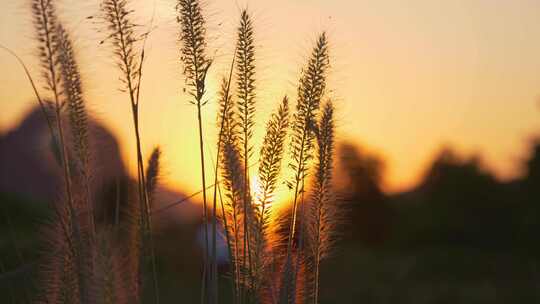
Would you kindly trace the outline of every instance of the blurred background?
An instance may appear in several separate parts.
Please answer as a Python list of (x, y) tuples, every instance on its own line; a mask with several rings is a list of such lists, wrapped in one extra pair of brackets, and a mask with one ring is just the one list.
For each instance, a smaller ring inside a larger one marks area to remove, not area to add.
[[(209, 147), (215, 142), (215, 89), (231, 58), (234, 47), (234, 32), (241, 8), (247, 7), (254, 12), (259, 47), (258, 68), (258, 130), (255, 138), (260, 140), (266, 119), (284, 93), (293, 97), (302, 64), (318, 31), (328, 30), (331, 42), (332, 67), (328, 96), (336, 100), (338, 135), (336, 155), (335, 189), (347, 211), (340, 227), (340, 238), (332, 257), (322, 265), (321, 303), (540, 303), (540, 100), (540, 2), (529, 0), (507, 1), (345, 1), (215, 1), (207, 3), (210, 43), (216, 62), (211, 73), (205, 125)], [(141, 108), (143, 142), (146, 156), (157, 143), (162, 147), (164, 162), (156, 204), (158, 208), (183, 201), (156, 216), (156, 247), (159, 277), (164, 303), (199, 301), (201, 262), (199, 239), (201, 206), (199, 196), (190, 196), (200, 190), (195, 133), (195, 109), (187, 101), (179, 58), (173, 0), (133, 1), (144, 25), (154, 18), (148, 49)], [(46, 250), (39, 235), (52, 215), (48, 204), (54, 203), (62, 186), (58, 156), (21, 67), (6, 53), (0, 53), (0, 236), (0, 303), (28, 298), (40, 258)], [(98, 43), (104, 39), (103, 24), (87, 17), (97, 14), (99, 1), (62, 0), (59, 8), (75, 39), (92, 116), (93, 156), (101, 222), (110, 221), (111, 206), (132, 182), (136, 166), (128, 101), (120, 91), (109, 48)], [(32, 74), (39, 77), (28, 1), (19, 0), (0, 3), (0, 43), (16, 51), (29, 66)], [(289, 195), (285, 186), (281, 188), (280, 208), (286, 209)], [(214, 153), (211, 147), (206, 152), (210, 158)], [(221, 285), (226, 293), (226, 279)]]

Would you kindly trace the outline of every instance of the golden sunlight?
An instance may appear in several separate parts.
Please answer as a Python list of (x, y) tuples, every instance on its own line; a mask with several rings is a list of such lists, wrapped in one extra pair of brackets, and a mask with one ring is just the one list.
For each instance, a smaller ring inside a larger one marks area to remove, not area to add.
[[(53, 304), (159, 304), (185, 302), (206, 304), (363, 303), (373, 302), (424, 303), (540, 303), (540, 248), (538, 238), (540, 223), (540, 1), (325, 0), (3, 0), (0, 9), (0, 303), (26, 303), (34, 299)], [(327, 264), (337, 250), (340, 257)]]

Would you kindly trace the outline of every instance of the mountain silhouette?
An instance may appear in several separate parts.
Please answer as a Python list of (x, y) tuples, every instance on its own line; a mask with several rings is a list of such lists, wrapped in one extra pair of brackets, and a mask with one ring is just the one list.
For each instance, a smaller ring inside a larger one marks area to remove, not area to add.
[[(0, 136), (0, 193), (14, 195), (30, 203), (54, 202), (59, 199), (64, 187), (62, 169), (57, 147), (51, 135), (42, 111), (38, 108), (32, 108), (17, 126)], [(103, 200), (104, 196), (112, 195), (121, 181), (132, 180), (128, 173), (120, 152), (119, 144), (112, 132), (96, 119), (88, 117), (90, 155), (89, 166), (91, 170), (91, 189), (99, 200)], [(177, 191), (163, 185), (158, 187), (155, 199), (155, 207), (167, 206), (176, 201), (182, 200), (187, 196)], [(199, 215), (200, 209), (188, 200), (170, 210), (179, 211), (174, 214), (186, 220), (195, 220)], [(69, 131), (65, 138), (69, 142)]]

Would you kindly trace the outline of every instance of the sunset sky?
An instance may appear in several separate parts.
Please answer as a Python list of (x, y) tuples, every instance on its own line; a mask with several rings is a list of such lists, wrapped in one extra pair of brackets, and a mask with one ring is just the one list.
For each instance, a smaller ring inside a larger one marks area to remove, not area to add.
[[(317, 33), (327, 30), (331, 43), (331, 70), (328, 95), (336, 101), (339, 138), (354, 141), (383, 156), (387, 162), (386, 191), (398, 191), (414, 185), (434, 154), (444, 145), (452, 146), (465, 155), (480, 153), (487, 166), (504, 179), (518, 174), (516, 163), (524, 156), (527, 140), (540, 131), (540, 1), (536, 0), (413, 0), (403, 1), (377, 0), (284, 0), (262, 1), (208, 0), (205, 9), (209, 25), (209, 54), (216, 59), (210, 72), (208, 105), (204, 108), (207, 152), (209, 156), (215, 153), (216, 106), (215, 91), (230, 62), (234, 48), (235, 32), (241, 9), (247, 7), (254, 15), (257, 41), (258, 130), (255, 146), (258, 151), (265, 122), (285, 93), (295, 100), (295, 91), (300, 71)], [(158, 143), (164, 152), (166, 183), (190, 193), (200, 189), (196, 119), (196, 108), (189, 103), (189, 96), (182, 92), (184, 83), (179, 56), (174, 4), (172, 0), (134, 0), (140, 24), (148, 25), (154, 13), (153, 29), (149, 38), (141, 101), (141, 126), (145, 155)], [(133, 168), (135, 151), (129, 101), (119, 90), (120, 84), (109, 46), (98, 44), (105, 36), (103, 22), (85, 17), (98, 14), (99, 1), (58, 0), (62, 19), (70, 30), (77, 47), (90, 109), (120, 140), (124, 156)], [(0, 132), (16, 126), (35, 103), (30, 86), (21, 68), (7, 53), (0, 51)], [(29, 66), (34, 77), (40, 77), (36, 63), (29, 0), (3, 0), (0, 4), (0, 43), (16, 51)]]

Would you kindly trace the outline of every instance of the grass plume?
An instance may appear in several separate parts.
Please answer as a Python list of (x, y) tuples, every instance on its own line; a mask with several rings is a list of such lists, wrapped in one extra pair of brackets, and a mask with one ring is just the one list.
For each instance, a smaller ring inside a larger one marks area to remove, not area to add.
[(159, 181), (161, 168), (161, 156), (162, 152), (160, 147), (158, 146), (153, 149), (153, 150), (148, 160), (147, 170), (146, 177), (148, 196), (151, 203), (154, 197), (157, 185)]
[(238, 60), (236, 67), (237, 87), (237, 107), (240, 130), (239, 143), (240, 147), (239, 151), (243, 160), (244, 176), (243, 202), (244, 218), (244, 230), (243, 251), (248, 253), (248, 258), (244, 259), (242, 267), (248, 270), (250, 278), (252, 278), (252, 253), (250, 230), (252, 219), (250, 219), (251, 203), (249, 196), (250, 190), (249, 179), (249, 160), (252, 153), (252, 145), (250, 141), (253, 135), (255, 108), (255, 54), (253, 26), (250, 16), (246, 10), (243, 10), (240, 18), (240, 24), (237, 30), (238, 34), (236, 47)]
[(253, 252), (254, 260), (255, 293), (259, 294), (263, 285), (269, 261), (267, 244), (268, 240), (268, 233), (271, 223), (271, 205), (274, 199), (274, 193), (278, 184), (282, 161), (284, 152), (284, 148), (289, 122), (289, 109), (288, 98), (285, 96), (277, 111), (271, 115), (266, 127), (266, 134), (261, 148), (260, 155), (258, 173), (261, 191), (256, 198), (255, 205), (255, 214), (254, 223), (255, 227)]
[(81, 238), (78, 258), (81, 263), (79, 270), (82, 274), (80, 279), (83, 287), (81, 290), (84, 294), (85, 302), (91, 301), (92, 285), (95, 278), (96, 240), (96, 232), (94, 218), (94, 210), (90, 187), (91, 187), (89, 160), (90, 156), (88, 138), (88, 128), (86, 106), (83, 95), (81, 74), (75, 56), (75, 50), (67, 31), (62, 25), (58, 23), (55, 36), (57, 40), (60, 81), (63, 98), (62, 104), (67, 105), (71, 134), (71, 144), (74, 156), (71, 162), (74, 169), (72, 178), (74, 191), (75, 211), (74, 217)]
[[(54, 0), (29, 0), (32, 5), (32, 17), (38, 45), (38, 56), (45, 99), (41, 95), (25, 65), (16, 54), (8, 50), (23, 66), (47, 120), (52, 135), (59, 148), (65, 188), (54, 208), (54, 219), (44, 235), (52, 254), (47, 254), (42, 273), (42, 291), (39, 303), (140, 303), (154, 292), (153, 304), (160, 302), (151, 217), (202, 192), (204, 236), (201, 304), (218, 304), (219, 261), (218, 256), (218, 220), (222, 222), (231, 268), (233, 302), (237, 304), (252, 303), (296, 303), (309, 301), (318, 302), (320, 263), (327, 255), (335, 238), (333, 233), (338, 212), (332, 192), (332, 165), (334, 150), (334, 108), (330, 101), (320, 111), (320, 106), (325, 94), (327, 72), (329, 67), (328, 42), (325, 32), (318, 37), (299, 79), (296, 107), (291, 110), (288, 97), (284, 97), (266, 123), (266, 130), (261, 147), (254, 145), (257, 106), (265, 100), (258, 93), (254, 23), (250, 12), (242, 9), (235, 35), (235, 49), (228, 76), (223, 79), (219, 94), (217, 150), (213, 185), (207, 185), (202, 107), (207, 103), (207, 77), (213, 60), (208, 54), (206, 24), (200, 0), (176, 0), (176, 8), (180, 45), (179, 51), (189, 102), (196, 106), (202, 190), (173, 204), (154, 210), (161, 167), (162, 148), (156, 147), (148, 158), (143, 158), (139, 106), (147, 34), (141, 34), (130, 0), (101, 0), (101, 16), (108, 32), (100, 44), (108, 42), (120, 75), (121, 88), (129, 100), (136, 144), (137, 183), (124, 173), (115, 177), (114, 189), (106, 189), (102, 206), (99, 190), (93, 193), (91, 153), (94, 149), (82, 78), (70, 32), (61, 23), (57, 15)], [(285, 147), (289, 134), (291, 138), (289, 167), (294, 177), (287, 184), (294, 193), (291, 209), (281, 214), (273, 205), (280, 184)], [(214, 192), (210, 207), (206, 190), (213, 187)], [(254, 160), (252, 153), (256, 147), (260, 152), (259, 159)], [(250, 167), (258, 168), (257, 176), (250, 176)], [(218, 219), (218, 193), (221, 204), (221, 215)], [(152, 282), (146, 278), (152, 268)]]
[(60, 67), (60, 73), (62, 89), (65, 96), (65, 101), (69, 114), (69, 120), (71, 129), (73, 144), (73, 148), (77, 162), (76, 166), (80, 175), (83, 175), (87, 180), (89, 174), (88, 169), (89, 154), (88, 131), (88, 120), (86, 108), (86, 103), (83, 96), (82, 83), (81, 75), (75, 57), (75, 51), (68, 34), (62, 25), (58, 25), (57, 29), (58, 49), (58, 59)]
[(139, 120), (139, 102), (143, 63), (144, 63), (144, 45), (140, 46), (141, 35), (136, 35), (136, 25), (132, 18), (133, 10), (129, 8), (129, 0), (103, 0), (101, 7), (109, 32), (109, 36), (105, 39), (111, 43), (118, 67), (122, 73), (121, 83), (128, 94), (131, 106), (135, 137), (136, 141), (136, 148), (138, 175), (138, 183), (139, 201), (141, 205), (141, 216), (142, 226), (144, 229), (143, 248), (149, 247), (151, 255), (150, 258), (152, 265), (154, 296), (155, 303), (159, 303), (159, 289), (155, 264), (155, 257), (153, 254), (153, 242), (150, 204), (148, 194), (147, 184), (141, 145), (141, 140)]
[[(196, 105), (197, 109), (197, 116), (199, 135), (199, 143), (201, 170), (201, 178), (203, 193), (203, 217), (205, 248), (204, 249), (204, 262), (202, 296), (201, 303), (205, 302), (205, 290), (212, 279), (209, 274), (211, 267), (209, 251), (208, 214), (206, 191), (205, 165), (203, 132), (203, 126), (201, 109), (205, 102), (203, 99), (206, 89), (205, 83), (208, 70), (212, 62), (206, 55), (206, 47), (207, 49), (205, 20), (202, 14), (201, 3), (197, 0), (177, 0), (177, 20), (180, 26), (180, 32), (179, 39), (182, 45), (180, 50), (184, 73), (189, 93), (195, 99), (192, 103)], [(217, 295), (213, 292), (211, 302)]]
[[(326, 76), (329, 62), (327, 34), (323, 32), (318, 38), (309, 59), (306, 67), (301, 76), (298, 89), (298, 99), (295, 112), (292, 123), (291, 162), (289, 166), (294, 172), (293, 181), (289, 183), (289, 187), (294, 189), (294, 195), (289, 227), (286, 256), (286, 260), (284, 275), (284, 281), (291, 281), (289, 282), (282, 282), (281, 298), (281, 302), (284, 303), (289, 301), (291, 290), (289, 290), (290, 283), (296, 281), (296, 276), (292, 264), (293, 243), (295, 238), (299, 202), (303, 196), (305, 180), (309, 169), (309, 163), (312, 157), (312, 153), (314, 136), (314, 130), (316, 126), (316, 117), (319, 110), (321, 98), (323, 97), (326, 85)], [(302, 240), (302, 231), (300, 231), (300, 240)], [(299, 214), (303, 221), (303, 214)]]
[[(213, 301), (218, 302), (218, 296), (217, 294), (219, 278), (217, 260), (217, 226), (218, 222), (217, 209), (217, 195), (219, 191), (222, 214), (223, 225), (225, 232), (227, 245), (229, 256), (232, 256), (232, 250), (231, 246), (227, 219), (225, 216), (225, 212), (218, 179), (221, 160), (222, 146), (222, 142), (225, 129), (225, 123), (229, 116), (229, 112), (232, 107), (232, 96), (230, 95), (231, 81), (236, 58), (236, 50), (235, 50), (229, 71), (229, 79), (223, 78), (220, 93), (219, 103), (220, 107), (217, 119), (219, 128), (214, 177), (214, 189), (212, 207), (213, 216), (212, 227), (212, 254), (211, 258), (212, 264), (211, 280), (213, 292), (215, 296)], [(235, 266), (231, 259), (231, 265), (233, 270), (232, 291), (234, 300), (236, 298), (236, 281)]]
[(60, 81), (58, 56), (59, 42), (57, 35), (58, 20), (54, 1), (50, 0), (32, 0), (31, 5), (34, 29), (37, 41), (39, 42), (38, 47), (38, 56), (42, 72), (41, 73), (45, 89), (53, 96), (56, 127), (57, 136), (60, 147), (65, 186), (66, 195), (71, 214), (75, 214), (72, 190), (71, 175), (67, 152), (67, 147), (64, 134), (64, 129), (61, 112), (63, 107), (59, 83)]
[(54, 249), (54, 254), (48, 254), (46, 260), (41, 267), (41, 276), (40, 281), (42, 285), (41, 291), (37, 300), (40, 303), (85, 303), (82, 295), (80, 275), (81, 271), (78, 255), (80, 254), (79, 249), (78, 235), (74, 229), (74, 217), (66, 204), (60, 202), (54, 205), (55, 216), (51, 222), (45, 229), (43, 235), (46, 245), (47, 250)]
[[(49, 236), (62, 252), (59, 257), (66, 271), (55, 277), (61, 277), (62, 285), (60, 291), (68, 298), (63, 299), (69, 303), (89, 303), (91, 299), (91, 287), (93, 276), (93, 256), (93, 215), (89, 212), (87, 190), (77, 196), (82, 198), (83, 204), (77, 204), (73, 191), (72, 175), (64, 129), (63, 116), (64, 105), (68, 103), (74, 145), (78, 159), (86, 161), (86, 142), (85, 111), (80, 98), (82, 94), (80, 79), (70, 40), (66, 32), (57, 18), (56, 9), (54, 1), (33, 0), (31, 4), (34, 28), (38, 42), (38, 56), (42, 71), (42, 77), (46, 91), (53, 96), (57, 137), (60, 148), (66, 193), (66, 204), (61, 203), (53, 207), (56, 212), (56, 220), (59, 224), (59, 229), (53, 228), (58, 232)], [(85, 175), (87, 171), (81, 170)], [(78, 108), (74, 109), (75, 103)]]
[(317, 304), (319, 297), (319, 288), (320, 266), (321, 260), (326, 257), (334, 240), (334, 232), (337, 218), (337, 209), (335, 204), (332, 200), (332, 178), (334, 147), (334, 120), (333, 116), (334, 108), (332, 102), (328, 101), (324, 106), (318, 127), (317, 136), (317, 147), (315, 171), (310, 206), (308, 213), (307, 219), (310, 253), (312, 259), (314, 271), (313, 279), (311, 281), (313, 285), (313, 303)]
[[(225, 220), (231, 223), (229, 237), (230, 235), (230, 246), (232, 254), (231, 259), (234, 266), (235, 275), (237, 282), (237, 296), (241, 295), (246, 283), (245, 269), (242, 267), (245, 256), (242, 245), (244, 232), (243, 227), (243, 202), (244, 198), (243, 187), (244, 179), (241, 159), (238, 151), (236, 147), (234, 134), (229, 130), (224, 137), (223, 141), (222, 166), (222, 182), (226, 195), (226, 215)], [(230, 129), (231, 121), (226, 123)]]

